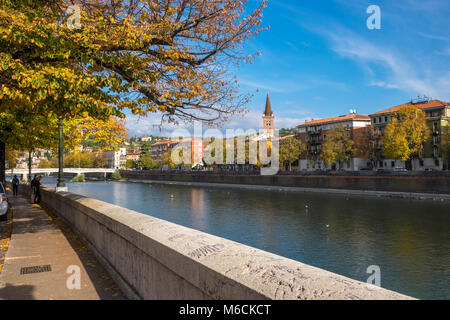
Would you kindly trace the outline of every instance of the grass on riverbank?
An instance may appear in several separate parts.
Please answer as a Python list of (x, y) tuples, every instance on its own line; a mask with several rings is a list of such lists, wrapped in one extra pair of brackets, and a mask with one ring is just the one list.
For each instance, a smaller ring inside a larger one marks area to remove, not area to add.
[(127, 178), (123, 178), (121, 175), (119, 170), (115, 170), (111, 177), (112, 180), (115, 181), (128, 181), (128, 179)]
[(71, 179), (71, 182), (76, 182), (74, 183), (81, 182), (85, 182), (85, 176), (82, 172), (81, 174), (77, 174), (74, 178)]

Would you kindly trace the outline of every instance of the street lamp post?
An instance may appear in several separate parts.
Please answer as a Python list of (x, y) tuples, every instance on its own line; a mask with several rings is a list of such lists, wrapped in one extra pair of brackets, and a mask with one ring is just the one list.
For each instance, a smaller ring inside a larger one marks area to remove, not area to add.
[(32, 155), (31, 151), (29, 151), (28, 158), (28, 165), (29, 173), (29, 177), (30, 178), (27, 180), (31, 182), (32, 178)]
[(58, 118), (58, 127), (59, 139), (58, 156), (59, 166), (58, 177), (57, 188), (62, 188), (66, 187), (66, 185), (63, 178), (63, 123), (62, 118), (60, 115)]

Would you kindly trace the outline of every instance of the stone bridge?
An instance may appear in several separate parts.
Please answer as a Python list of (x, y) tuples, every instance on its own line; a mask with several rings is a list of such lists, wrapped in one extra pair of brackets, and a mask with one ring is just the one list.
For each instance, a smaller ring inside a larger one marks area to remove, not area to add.
[[(107, 168), (64, 168), (64, 175), (70, 177), (74, 176), (78, 174), (84, 174), (90, 176), (94, 176), (98, 178), (105, 178), (113, 173), (117, 169)], [(31, 171), (32, 175), (36, 174), (43, 175), (47, 176), (56, 174), (59, 169), (57, 168), (33, 168)], [(29, 173), (29, 169), (15, 169), (11, 172), (15, 175), (21, 176), (23, 180), (27, 180), (27, 177)], [(11, 173), (9, 169), (6, 174)]]

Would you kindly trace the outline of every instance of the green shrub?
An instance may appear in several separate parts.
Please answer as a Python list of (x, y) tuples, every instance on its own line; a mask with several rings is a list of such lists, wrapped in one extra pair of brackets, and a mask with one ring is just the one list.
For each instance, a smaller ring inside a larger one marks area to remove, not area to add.
[(74, 178), (72, 178), (71, 182), (85, 182), (85, 176), (83, 173), (81, 174), (76, 175)]
[(115, 170), (113, 174), (112, 175), (112, 180), (121, 180), (122, 178), (120, 174), (119, 170)]

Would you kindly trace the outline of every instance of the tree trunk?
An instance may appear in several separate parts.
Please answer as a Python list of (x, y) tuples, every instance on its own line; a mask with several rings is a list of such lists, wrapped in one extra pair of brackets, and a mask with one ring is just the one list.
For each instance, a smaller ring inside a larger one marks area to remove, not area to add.
[(6, 169), (5, 165), (6, 159), (6, 146), (4, 142), (0, 140), (0, 183), (1, 181), (4, 185), (6, 178)]
[(410, 159), (406, 161), (405, 162), (405, 168), (409, 171), (411, 171), (413, 169), (412, 166), (412, 160)]
[(31, 183), (32, 177), (32, 155), (31, 151), (29, 151), (28, 164), (29, 173), (28, 177), (29, 175), (28, 181), (30, 181)]
[(65, 187), (66, 185), (63, 178), (63, 124), (62, 117), (59, 117), (58, 122), (58, 133), (59, 137), (58, 154), (58, 165), (59, 163), (58, 178), (57, 187)]

